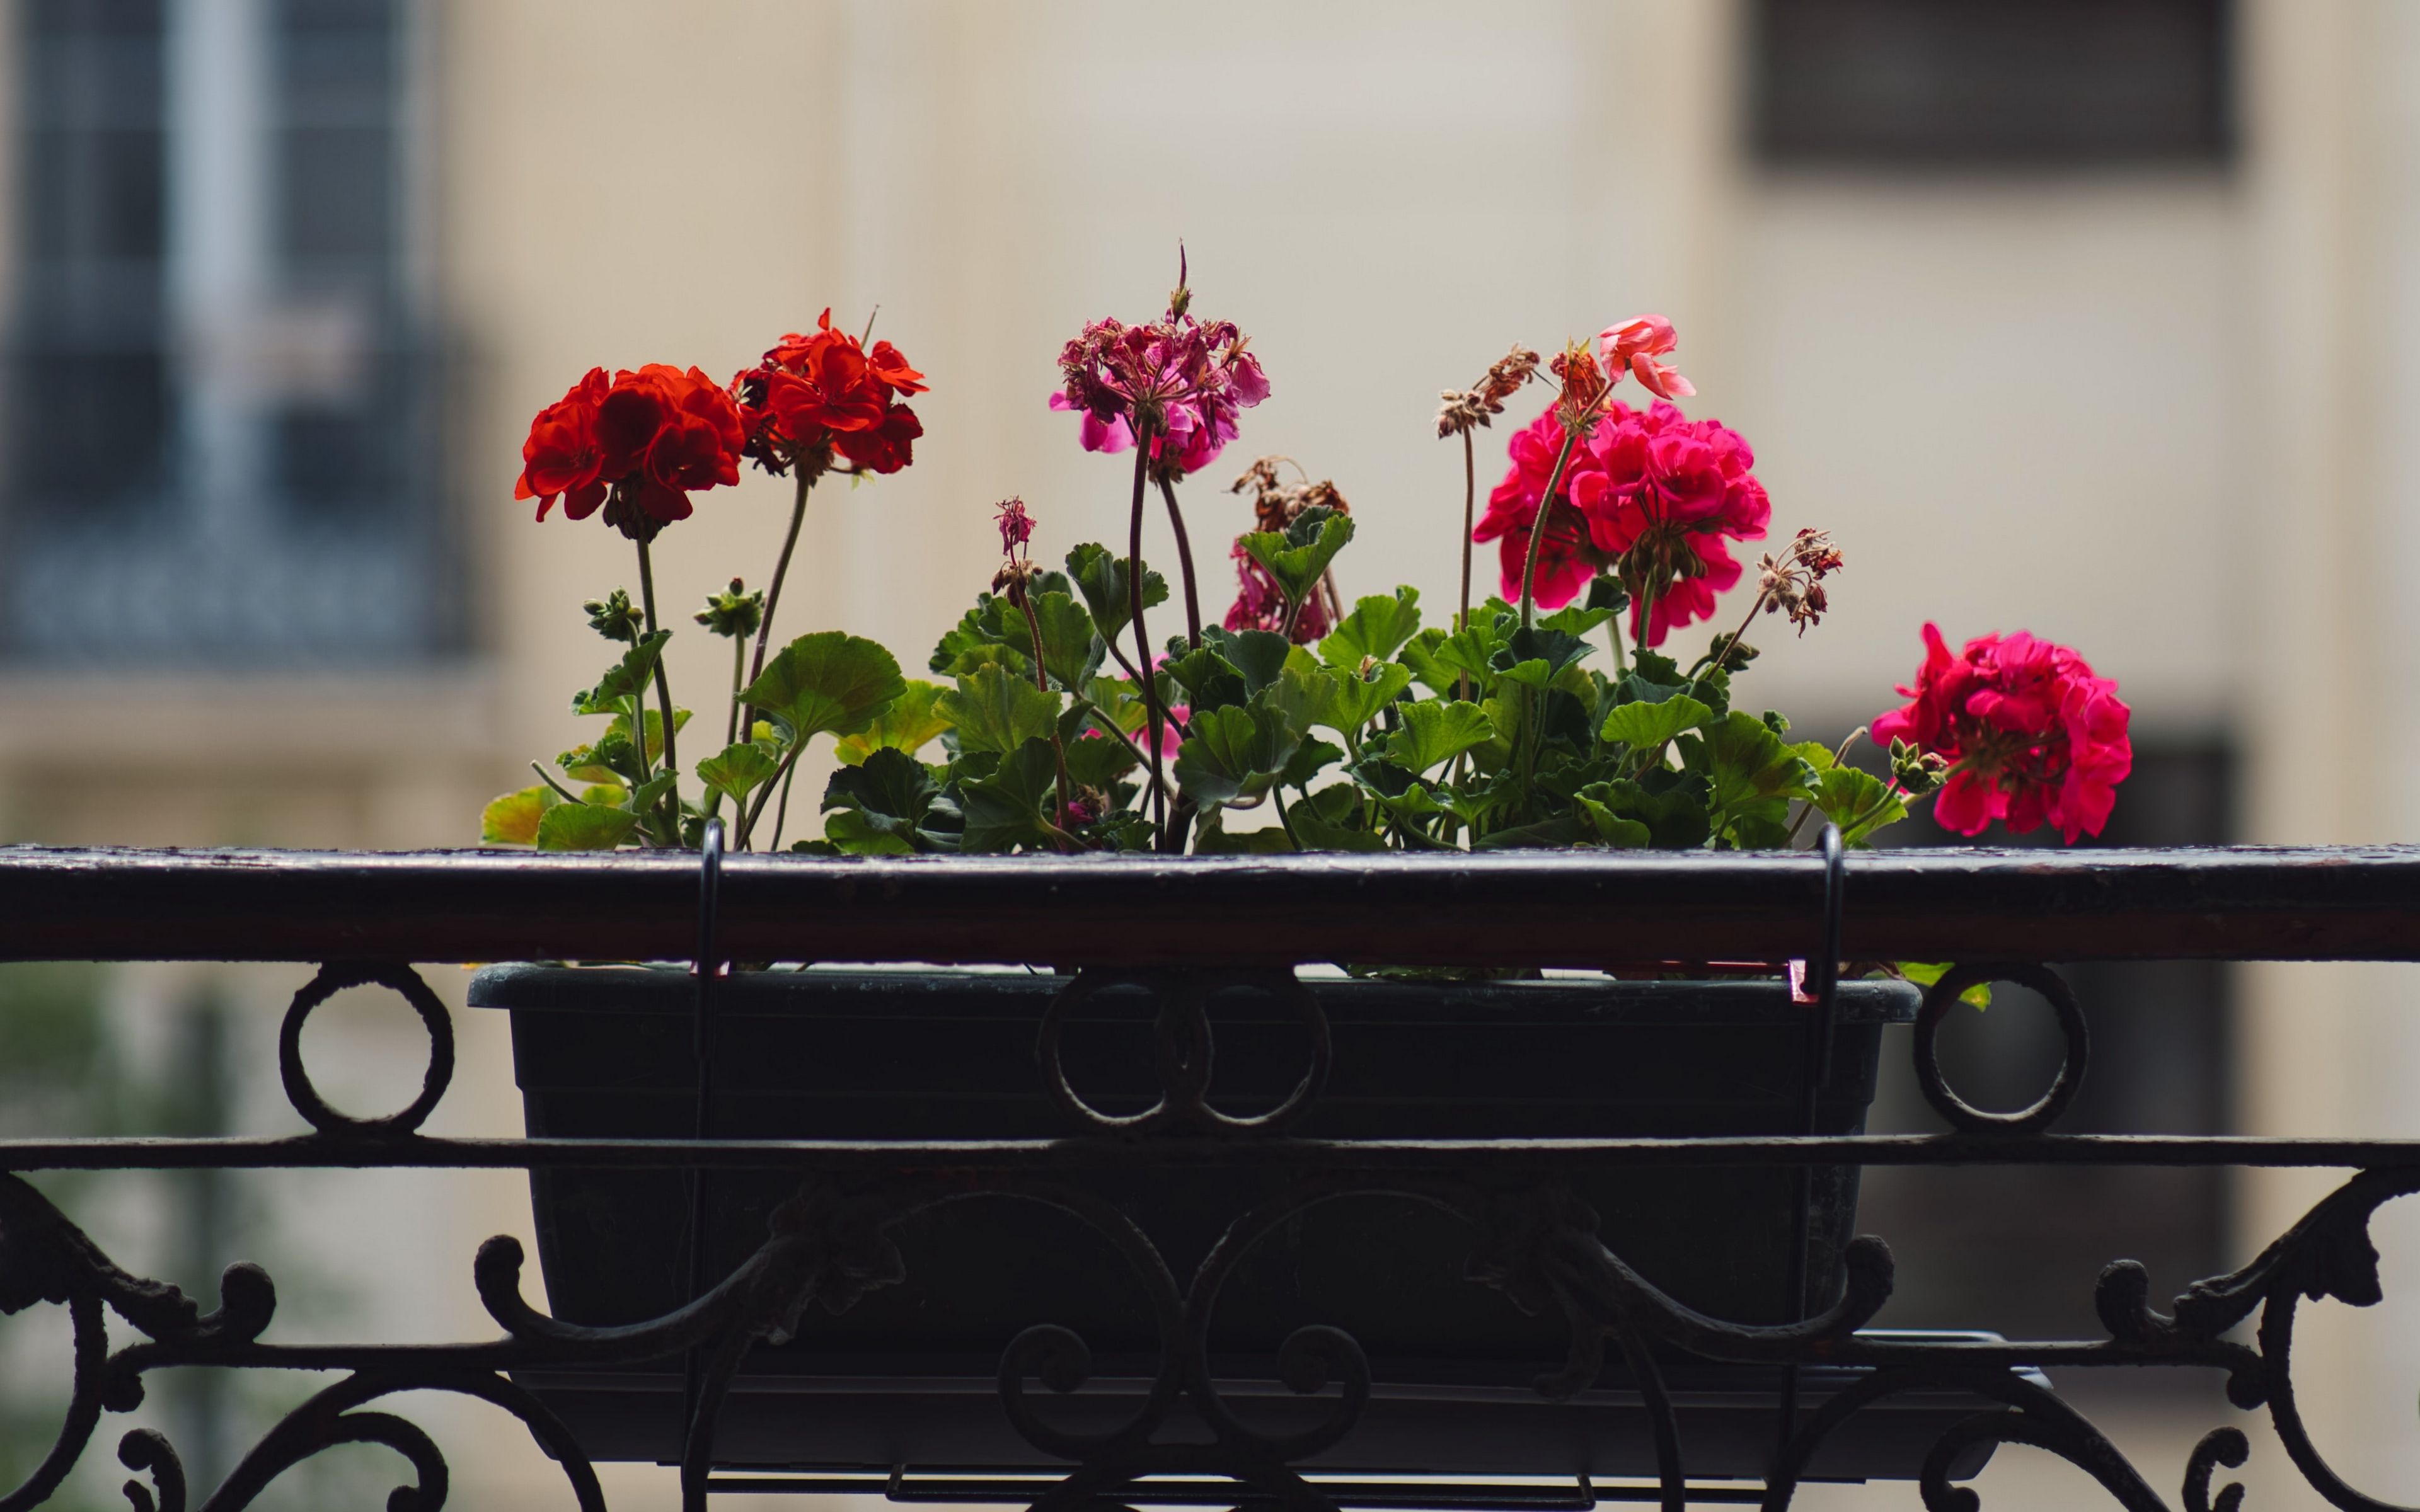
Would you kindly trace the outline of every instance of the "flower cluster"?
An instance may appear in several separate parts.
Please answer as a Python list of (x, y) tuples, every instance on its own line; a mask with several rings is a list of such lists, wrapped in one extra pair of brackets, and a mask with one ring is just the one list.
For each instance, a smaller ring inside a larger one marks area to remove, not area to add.
[(2100, 834), (2113, 809), (2116, 785), (2131, 772), (2130, 712), (2112, 679), (2098, 676), (2077, 652), (2021, 633), (1978, 637), (1953, 656), (1935, 625), (1924, 625), (1927, 657), (1914, 687), (1898, 688), (1913, 702), (1872, 721), (1873, 739), (1900, 741), (1947, 763), (1947, 774), (1932, 810), (1942, 825), (1971, 837), (1999, 818), (2016, 834), (2052, 824), (2071, 844), (2082, 834)]
[(583, 519), (612, 500), (605, 517), (634, 539), (649, 539), (666, 524), (690, 515), (690, 491), (736, 482), (745, 440), (739, 413), (728, 394), (699, 369), (650, 364), (608, 378), (602, 368), (593, 368), (560, 400), (538, 412), (523, 446), (524, 469), (516, 486), (515, 498), (538, 500), (537, 517), (543, 519), (559, 496), (569, 518)]
[(811, 478), (831, 468), (835, 451), (858, 472), (897, 473), (912, 462), (912, 442), (923, 435), (921, 421), (902, 398), (927, 391), (922, 378), (889, 341), (876, 341), (869, 351), (857, 337), (832, 328), (827, 307), (814, 333), (788, 333), (754, 365), (736, 376), (731, 386), (745, 423), (747, 456), (770, 474), (784, 475), (794, 466)]
[[(1672, 630), (1712, 616), (1715, 595), (1738, 582), (1742, 571), (1725, 541), (1761, 538), (1770, 520), (1770, 500), (1752, 471), (1753, 453), (1740, 435), (1715, 421), (1689, 421), (1673, 406), (1660, 402), (1642, 411), (1613, 402), (1567, 461), (1556, 501), (1569, 507), (1549, 517), (1534, 584), (1536, 600), (1550, 609), (1567, 603), (1600, 571), (1617, 571), (1650, 619), (1639, 638), (1646, 646), (1659, 645)], [(1512, 469), (1493, 492), (1473, 539), (1499, 541), (1504, 594), (1517, 598), (1532, 528), (1564, 437), (1556, 412), (1548, 411), (1514, 436), (1511, 448)]]
[[(1135, 453), (1123, 550), (1084, 541), (1054, 566), (1036, 560), (1037, 521), (1019, 497), (992, 512), (1001, 555), (987, 586), (910, 679), (885, 647), (836, 630), (799, 635), (775, 650), (772, 630), (810, 493), (821, 477), (898, 471), (923, 428), (906, 401), (927, 389), (894, 347), (833, 330), (830, 312), (721, 388), (696, 369), (595, 370), (532, 423), (517, 494), (581, 519), (598, 512), (636, 542), (638, 594), (616, 588), (585, 606), (616, 658), (572, 706), (603, 728), (482, 812), (482, 841), (557, 850), (697, 846), (725, 815), (733, 849), (782, 851), (801, 755), (818, 735), (833, 742), (817, 838), (792, 848), (824, 855), (1544, 848), (1792, 849), (1819, 817), (1856, 848), (1927, 798), (1947, 828), (2101, 834), (2132, 763), (2127, 704), (2074, 651), (2020, 634), (1978, 638), (1954, 656), (1933, 625), (1909, 702), (1872, 722), (1887, 773), (1741, 702), (1760, 614), (1817, 625), (1844, 557), (1826, 532), (1803, 529), (1755, 562), (1753, 599), (1695, 660), (1655, 651), (1748, 576), (1734, 550), (1767, 534), (1773, 511), (1747, 442), (1721, 423), (1684, 416), (1670, 322), (1646, 315), (1565, 347), (1550, 364), (1516, 345), (1468, 389), (1446, 392), (1436, 431), (1464, 440), (1459, 597), (1428, 625), (1414, 587), (1344, 599), (1337, 563), (1360, 525), (1337, 487), (1282, 456), (1262, 456), (1232, 485), (1252, 514), (1231, 548), (1238, 587), (1221, 629), (1204, 619), (1179, 486), (1218, 456), (1271, 386), (1235, 325), (1195, 318), (1181, 266), (1164, 317), (1142, 327), (1098, 319), (1063, 348), (1053, 409), (1078, 414), (1087, 450)], [(743, 459), (795, 482), (789, 524), (762, 593), (733, 578), (692, 618), (733, 644), (721, 750), (700, 755), (672, 690), (648, 543), (699, 488), (735, 483)], [(1551, 376), (1552, 402), (1508, 439), (1510, 466), (1479, 518), (1475, 438), (1527, 383)], [(1474, 543), (1498, 541), (1504, 597), (1473, 602)], [(1144, 560), (1148, 497), (1165, 503), (1174, 566)], [(1185, 634), (1153, 636), (1145, 613), (1182, 589)], [(1615, 398), (1633, 378), (1653, 397), (1634, 409)], [(1588, 665), (1597, 629), (1610, 641), (1609, 666)]]
[(1086, 450), (1116, 454), (1133, 445), (1138, 428), (1149, 435), (1152, 465), (1160, 477), (1175, 480), (1207, 466), (1238, 433), (1238, 412), (1264, 400), (1270, 384), (1245, 336), (1232, 321), (1201, 322), (1185, 311), (1186, 294), (1181, 285), (1166, 317), (1153, 324), (1128, 327), (1111, 317), (1089, 322), (1078, 336), (1065, 343), (1059, 361), (1063, 387), (1049, 399), (1051, 409), (1081, 413), (1080, 442)]

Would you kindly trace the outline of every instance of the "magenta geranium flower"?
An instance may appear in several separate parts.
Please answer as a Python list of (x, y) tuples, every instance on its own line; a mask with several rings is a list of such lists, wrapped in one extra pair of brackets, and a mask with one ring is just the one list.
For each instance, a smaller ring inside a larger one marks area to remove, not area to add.
[(1129, 327), (1110, 317), (1088, 323), (1079, 336), (1066, 343), (1060, 360), (1064, 387), (1050, 398), (1051, 409), (1081, 413), (1079, 439), (1085, 450), (1116, 454), (1133, 445), (1138, 427), (1151, 435), (1153, 467), (1172, 480), (1207, 466), (1236, 435), (1239, 411), (1261, 402), (1269, 393), (1268, 381), (1244, 333), (1231, 321), (1199, 321), (1184, 310), (1186, 292), (1181, 286), (1169, 313), (1156, 324)]

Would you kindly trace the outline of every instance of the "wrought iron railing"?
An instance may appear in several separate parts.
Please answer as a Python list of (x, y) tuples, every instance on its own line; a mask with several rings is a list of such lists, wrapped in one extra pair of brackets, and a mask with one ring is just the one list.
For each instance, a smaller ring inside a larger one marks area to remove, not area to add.
[[(248, 1262), (225, 1270), (216, 1307), (121, 1270), (20, 1174), (0, 1174), (0, 1311), (60, 1305), (73, 1325), (72, 1400), (51, 1454), (0, 1510), (42, 1504), (111, 1414), (140, 1403), (147, 1373), (169, 1365), (340, 1372), (340, 1378), (276, 1425), (198, 1504), (239, 1508), (299, 1461), (336, 1443), (384, 1443), (410, 1460), (417, 1484), (392, 1504), (440, 1505), (448, 1467), (425, 1431), (373, 1404), (407, 1389), (462, 1393), (513, 1413), (561, 1465), (582, 1509), (605, 1505), (587, 1451), (533, 1382), (554, 1371), (668, 1360), (684, 1380), (679, 1463), (686, 1506), (724, 1489), (888, 1490), (898, 1500), (1023, 1501), (1050, 1509), (1156, 1504), (1517, 1509), (1714, 1500), (1785, 1506), (1829, 1439), (1858, 1413), (1914, 1392), (1969, 1402), (1916, 1467), (1928, 1507), (1962, 1505), (1952, 1480), (1993, 1444), (2027, 1443), (2071, 1460), (2130, 1509), (2168, 1504), (2108, 1439), (2044, 1381), (2043, 1368), (2168, 1366), (2220, 1373), (2236, 1408), (2265, 1412), (2303, 1477), (2336, 1507), (2381, 1507), (2329, 1468), (2303, 1425), (2290, 1365), (2297, 1311), (2305, 1300), (2380, 1301), (2369, 1215), (2420, 1186), (2420, 1141), (2054, 1134), (2089, 1054), (2084, 1014), (2048, 963), (2099, 959), (2420, 960), (2420, 850), (1860, 853), (1795, 855), (1559, 854), (1258, 858), (940, 858), (813, 861), (764, 856), (0, 850), (0, 959), (318, 962), (284, 1018), (279, 1066), (287, 1097), (312, 1132), (287, 1137), (18, 1139), (0, 1143), (0, 1170), (409, 1167), (787, 1172), (798, 1183), (753, 1256), (718, 1278), (694, 1262), (693, 1300), (649, 1321), (588, 1327), (540, 1314), (522, 1299), (519, 1242), (490, 1239), (473, 1262), (479, 1295), (502, 1335), (457, 1346), (276, 1343), (271, 1276)], [(1921, 1089), (1951, 1133), (1652, 1138), (1331, 1139), (1289, 1132), (1319, 1094), (1332, 1049), (1318, 1004), (1297, 994), (1311, 1049), (1295, 1096), (1247, 1118), (1221, 1113), (1209, 1087), (1202, 970), (1254, 973), (1283, 998), (1293, 967), (1342, 955), (1410, 964), (1671, 969), (1679, 963), (1799, 963), (1810, 1027), (1831, 1014), (1838, 965), (1910, 959), (1961, 964), (1929, 993), (1914, 1036)], [(519, 959), (714, 962), (695, 979), (698, 1067), (708, 1068), (724, 962), (1019, 963), (1078, 972), (1044, 1021), (1038, 1072), (1067, 1122), (1059, 1138), (942, 1139), (440, 1137), (420, 1132), (456, 1068), (450, 1014), (410, 963)], [(1870, 1238), (1846, 1247), (1839, 1293), (1799, 1321), (1747, 1326), (1692, 1312), (1612, 1252), (1558, 1182), (1573, 1167), (2082, 1165), (2339, 1167), (2347, 1180), (2248, 1263), (2155, 1308), (2142, 1267), (2118, 1259), (2089, 1283), (2105, 1337), (2024, 1341), (1867, 1331), (1894, 1284), (1889, 1251)], [(1208, 1312), (1238, 1254), (1308, 1204), (1346, 1193), (1399, 1193), (1473, 1225), (1476, 1279), (1567, 1325), (1568, 1364), (1536, 1384), (1541, 1399), (1584, 1394), (1614, 1353), (1652, 1445), (1653, 1477), (1574, 1490), (1324, 1474), (1370, 1399), (1370, 1367), (1351, 1335), (1304, 1327), (1274, 1353), (1279, 1377), (1311, 1414), (1281, 1434), (1235, 1410), (1208, 1362)], [(1069, 1212), (1117, 1246), (1152, 1299), (1159, 1358), (1105, 1428), (1056, 1426), (1027, 1383), (1077, 1393), (1090, 1370), (1084, 1341), (1039, 1318), (999, 1362), (998, 1409), (1054, 1473), (981, 1477), (734, 1470), (717, 1461), (716, 1429), (737, 1371), (765, 1340), (812, 1339), (821, 1312), (902, 1277), (888, 1235), (918, 1214), (973, 1194), (1014, 1195)], [(1969, 1106), (1941, 1074), (1934, 1033), (1963, 985), (2020, 981), (2050, 999), (2065, 1040), (2063, 1067), (2037, 1104), (2005, 1116)], [(396, 1115), (356, 1119), (321, 1098), (300, 1052), (303, 1022), (337, 990), (387, 986), (419, 1011), (431, 1047), (420, 1093)], [(1133, 1221), (1073, 1177), (1205, 1165), (1282, 1178), (1283, 1196), (1240, 1212), (1191, 1277), (1179, 1276)], [(1140, 1116), (1099, 1111), (1060, 1072), (1053, 1035), (1076, 1002), (1111, 978), (1158, 984), (1157, 1107)], [(1744, 1370), (1773, 1401), (1775, 1430), (1761, 1481), (1696, 1479), (1671, 1382), (1701, 1365)], [(137, 1508), (184, 1509), (194, 1498), (171, 1443), (145, 1428), (117, 1442)], [(2217, 1427), (2183, 1467), (2182, 1507), (2232, 1509), (2242, 1493), (2212, 1482), (2249, 1453), (2242, 1431)]]

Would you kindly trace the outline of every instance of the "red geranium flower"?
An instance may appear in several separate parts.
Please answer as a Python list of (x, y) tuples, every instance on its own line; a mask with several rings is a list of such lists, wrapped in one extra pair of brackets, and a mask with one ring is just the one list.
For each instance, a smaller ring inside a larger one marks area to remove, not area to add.
[(515, 497), (539, 499), (537, 517), (543, 518), (556, 497), (565, 497), (566, 516), (583, 519), (617, 491), (629, 506), (608, 509), (608, 520), (634, 536), (651, 535), (664, 524), (690, 515), (690, 491), (736, 482), (743, 437), (738, 411), (727, 394), (700, 370), (649, 363), (637, 371), (618, 371), (609, 382), (602, 368), (592, 369), (571, 392), (535, 416), (523, 450), (525, 466)]
[(1972, 837), (1998, 818), (2019, 835), (2052, 823), (2071, 844), (2082, 834), (2101, 834), (2114, 807), (2115, 786), (2131, 772), (2130, 708), (2117, 697), (2116, 681), (2096, 675), (2078, 653), (2023, 633), (1978, 637), (1953, 657), (1935, 625), (1924, 625), (1927, 656), (1914, 687), (1897, 689), (1914, 701), (1873, 720), (1872, 736), (1879, 742), (1900, 738), (1951, 764), (1932, 811), (1945, 826)]
[(538, 500), (536, 517), (542, 521), (558, 496), (565, 498), (567, 517), (583, 519), (603, 502), (608, 486), (600, 479), (601, 460), (596, 431), (597, 411), (611, 384), (604, 368), (595, 367), (561, 399), (537, 412), (523, 447), (524, 470), (516, 485), (515, 498)]
[(921, 424), (900, 397), (928, 391), (921, 374), (886, 340), (866, 350), (858, 338), (832, 327), (826, 308), (814, 333), (786, 333), (755, 366), (737, 374), (732, 384), (747, 433), (746, 455), (778, 476), (797, 465), (814, 477), (830, 467), (835, 450), (859, 471), (892, 473), (910, 465), (913, 440), (923, 434)]

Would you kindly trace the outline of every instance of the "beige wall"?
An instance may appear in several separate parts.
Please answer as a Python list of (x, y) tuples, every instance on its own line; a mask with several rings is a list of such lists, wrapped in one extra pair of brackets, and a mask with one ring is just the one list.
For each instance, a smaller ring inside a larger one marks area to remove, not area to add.
[[(2402, 608), (2420, 534), (2404, 446), (2420, 396), (2420, 27), (2401, 0), (2248, 0), (2247, 151), (2241, 170), (1949, 184), (1757, 174), (1731, 142), (1732, 7), (1621, 1), (997, 5), (972, 0), (436, 0), (433, 186), (439, 303), (473, 357), (459, 492), (479, 579), (475, 665), (359, 686), (8, 683), (0, 691), (0, 815), (23, 839), (403, 845), (469, 841), (478, 802), (582, 733), (564, 704), (606, 659), (576, 606), (633, 575), (628, 544), (595, 522), (533, 524), (509, 494), (526, 417), (591, 365), (675, 360), (724, 375), (827, 305), (896, 341), (934, 382), (913, 470), (815, 499), (784, 629), (843, 626), (885, 638), (911, 670), (991, 570), (990, 503), (1019, 492), (1041, 518), (1040, 553), (1122, 530), (1126, 473), (1044, 410), (1058, 345), (1090, 315), (1150, 316), (1187, 245), (1200, 311), (1242, 322), (1276, 385), (1227, 461), (1283, 451), (1345, 489), (1365, 531), (1342, 568), (1348, 594), (1412, 581), (1434, 606), (1450, 601), (1461, 497), (1458, 458), (1432, 436), (1436, 390), (1467, 382), (1512, 338), (1544, 348), (1645, 308), (1673, 315), (1699, 401), (1756, 442), (1780, 529), (1827, 525), (1850, 553), (1834, 616), (1801, 643), (1767, 630), (1761, 696), (1807, 722), (1846, 728), (1889, 703), (1931, 617), (1953, 637), (2024, 626), (2078, 645), (2120, 684), (2145, 733), (2233, 732), (2249, 759), (2251, 834), (2271, 841), (2420, 839), (2399, 770), (2419, 651)], [(2397, 1026), (2403, 975), (2294, 967), (2257, 973), (2243, 1088), (2254, 1127), (2277, 1133), (2401, 1129), (2420, 1039)], [(2406, 1323), (2313, 1353), (2329, 1447), (2391, 1494), (2412, 1443)], [(661, 539), (659, 585), (674, 625), (735, 570), (761, 581), (787, 511), (786, 485), (753, 476)], [(1243, 521), (1221, 466), (1185, 490), (1213, 613), (1229, 594), (1222, 543)], [(727, 664), (692, 630), (671, 658), (686, 702), (714, 711)], [(2249, 1188), (2247, 1242), (2288, 1220), (2314, 1181), (2261, 1179)], [(2248, 1473), (2262, 1508), (2311, 1504), (2270, 1443)], [(92, 734), (135, 717), (159, 736), (96, 759)], [(510, 1113), (500, 1083), (473, 1116)]]

